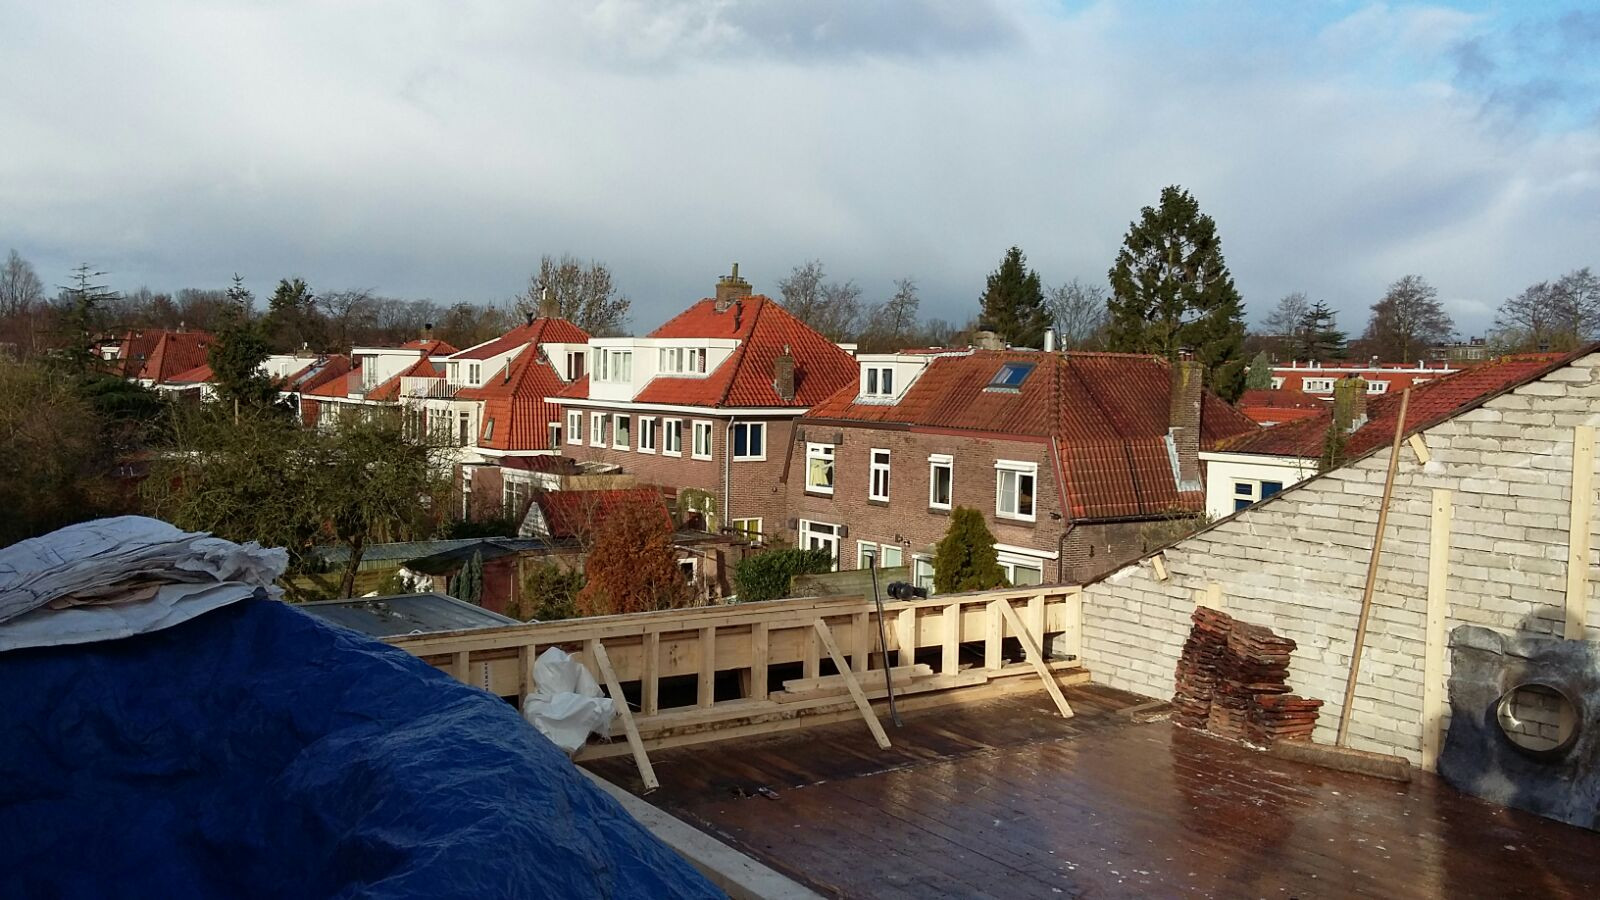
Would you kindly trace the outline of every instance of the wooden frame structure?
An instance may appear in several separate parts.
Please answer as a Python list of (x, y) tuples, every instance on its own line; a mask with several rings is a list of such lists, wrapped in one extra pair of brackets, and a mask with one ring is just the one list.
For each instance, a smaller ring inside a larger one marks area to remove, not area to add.
[[(556, 645), (577, 657), (616, 700), (627, 742), (586, 746), (579, 759), (633, 753), (647, 788), (656, 785), (646, 750), (778, 731), (861, 716), (882, 747), (890, 743), (871, 705), (886, 696), (882, 668), (889, 665), (901, 709), (968, 700), (982, 694), (1037, 689), (1040, 677), (1062, 715), (1072, 714), (1058, 686), (1088, 680), (1081, 664), (1081, 591), (1076, 585), (1027, 587), (889, 603), (884, 610), (888, 647), (880, 647), (875, 605), (864, 597), (807, 598), (570, 620), (439, 634), (394, 636), (387, 641), (474, 685), (520, 702), (534, 688), (532, 666), (539, 652)], [(1047, 659), (1052, 636), (1063, 637), (1061, 659)]]

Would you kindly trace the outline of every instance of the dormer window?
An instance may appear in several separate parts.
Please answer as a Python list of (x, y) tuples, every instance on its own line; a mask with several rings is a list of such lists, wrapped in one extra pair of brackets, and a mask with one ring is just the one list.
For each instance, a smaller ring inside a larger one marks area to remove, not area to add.
[(1020, 390), (1021, 385), (1034, 368), (1034, 363), (1005, 363), (998, 371), (987, 386), (985, 390), (1015, 392)]
[(614, 350), (606, 348), (597, 349), (598, 361), (595, 374), (598, 380), (603, 382), (624, 383), (631, 382), (632, 378), (631, 366), (632, 358), (632, 350)]
[(566, 355), (566, 380), (570, 383), (583, 377), (584, 371), (584, 351), (568, 351)]
[(865, 388), (864, 392), (865, 396), (885, 397), (892, 396), (894, 392), (894, 386), (893, 377), (894, 371), (892, 367), (869, 367), (865, 370)]
[(707, 351), (703, 348), (661, 348), (659, 369), (664, 374), (702, 374), (706, 371), (707, 359)]

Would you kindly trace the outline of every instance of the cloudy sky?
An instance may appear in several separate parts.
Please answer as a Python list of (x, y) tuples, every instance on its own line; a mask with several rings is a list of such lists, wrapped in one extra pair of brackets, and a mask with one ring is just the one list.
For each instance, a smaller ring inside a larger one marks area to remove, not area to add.
[(220, 286), (237, 270), (261, 293), (282, 275), (301, 274), (316, 288), (369, 287), (391, 295), (491, 302), (517, 292), (541, 253), (570, 252), (607, 261), (635, 305), (634, 326), (642, 332), (703, 294), (734, 259), (761, 290), (809, 257), (880, 299), (906, 274), (922, 285), (925, 314), (964, 320), (1005, 247), (1019, 244), (1047, 283), (1104, 278), (1130, 220), (1169, 183), (1187, 186), (1215, 221), (1252, 320), (1293, 289), (1329, 300), (1354, 332), (1389, 280), (1419, 272), (1438, 285), (1464, 334), (1481, 333), (1499, 300), (1529, 283), (1600, 259), (1600, 11), (1585, 3), (1484, 2), (1426, 5), (1337, 2), (1060, 3), (1041, 0), (488, 0), (442, 3), (211, 0), (187, 2), (0, 1), (0, 246), (17, 248), (55, 285), (82, 259), (109, 271), (116, 287)]

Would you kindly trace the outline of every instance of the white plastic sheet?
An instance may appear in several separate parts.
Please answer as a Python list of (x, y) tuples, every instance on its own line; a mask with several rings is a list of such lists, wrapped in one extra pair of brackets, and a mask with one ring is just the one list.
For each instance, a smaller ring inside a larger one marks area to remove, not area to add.
[(540, 732), (571, 755), (581, 748), (591, 733), (610, 739), (610, 726), (616, 712), (613, 700), (605, 696), (587, 669), (558, 647), (550, 647), (537, 658), (534, 667), (535, 690), (526, 697), (523, 704), (523, 716)]

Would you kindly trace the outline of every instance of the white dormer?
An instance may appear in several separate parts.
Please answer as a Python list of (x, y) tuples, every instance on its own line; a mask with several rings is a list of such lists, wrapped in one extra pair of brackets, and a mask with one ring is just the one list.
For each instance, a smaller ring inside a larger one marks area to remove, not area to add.
[(352, 363), (358, 366), (361, 374), (361, 389), (365, 391), (374, 389), (416, 363), (424, 354), (421, 349), (385, 347), (354, 347), (351, 352)]
[[(859, 368), (858, 392), (855, 402), (863, 404), (892, 404), (899, 401), (910, 386), (935, 359), (944, 355), (957, 355), (941, 353), (896, 353), (892, 354), (863, 354), (858, 356)], [(963, 354), (971, 351), (956, 351)]]
[(705, 378), (725, 362), (739, 345), (739, 340), (723, 338), (659, 338), (618, 337), (592, 339), (589, 346), (590, 399), (629, 402), (655, 378)]

